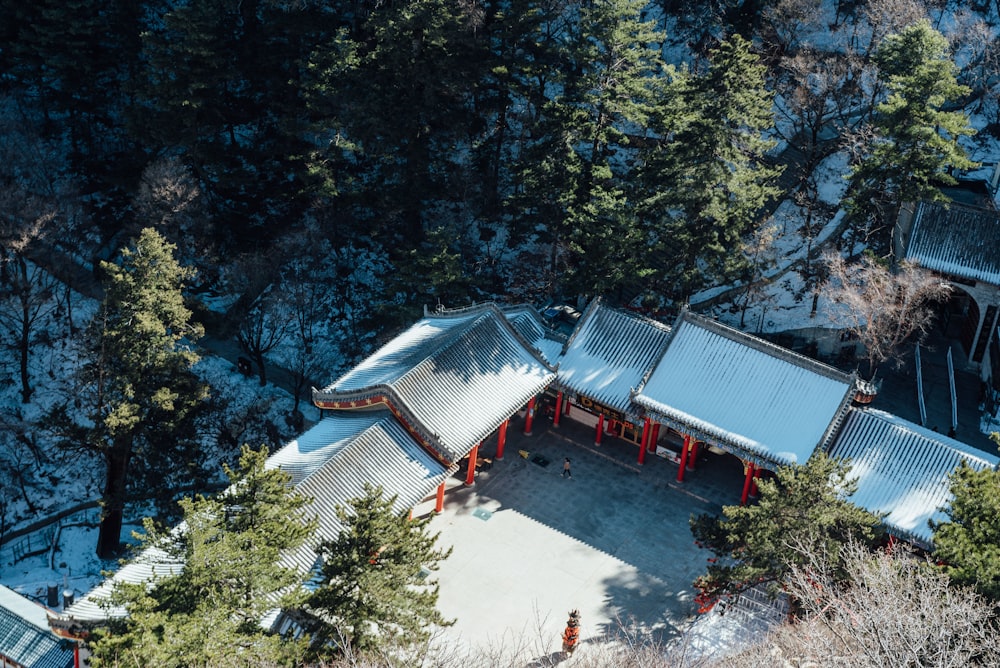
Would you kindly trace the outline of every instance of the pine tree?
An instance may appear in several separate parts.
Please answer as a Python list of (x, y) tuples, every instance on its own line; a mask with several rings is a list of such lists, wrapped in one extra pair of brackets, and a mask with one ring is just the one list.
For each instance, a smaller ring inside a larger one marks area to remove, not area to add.
[(847, 498), (856, 488), (856, 482), (848, 478), (849, 468), (845, 462), (829, 458), (819, 452), (803, 465), (780, 467), (774, 479), (762, 479), (758, 482), (760, 495), (757, 504), (745, 506), (724, 506), (721, 518), (710, 514), (691, 518), (691, 528), (696, 540), (715, 554), (717, 559), (711, 559), (707, 572), (695, 582), (702, 607), (709, 607), (719, 600), (729, 601), (751, 588), (762, 584), (773, 590), (780, 586), (794, 564), (805, 564), (810, 559), (821, 559), (834, 573), (843, 574), (841, 548), (852, 540), (873, 547), (880, 536), (879, 518), (850, 503)]
[(0, 0), (0, 20), (4, 33), (0, 69), (36, 102), (46, 121), (46, 130), (68, 140), (70, 158), (83, 178), (99, 183), (98, 187), (113, 193), (119, 190), (121, 182), (133, 178), (138, 154), (121, 121), (132, 105), (131, 89), (139, 63), (142, 2), (107, 3), (96, 0), (39, 0), (29, 3)]
[(455, 155), (469, 148), (469, 138), (474, 135), (470, 99), (476, 84), (474, 64), (482, 60), (477, 53), (475, 6), (441, 0), (404, 0), (380, 3), (357, 3), (345, 0), (335, 10), (345, 17), (347, 26), (317, 46), (315, 77), (311, 83), (309, 97), (312, 108), (320, 112), (334, 110), (333, 116), (317, 115), (321, 135), (329, 138), (329, 167), (322, 165), (330, 181), (339, 181), (339, 196), (351, 198), (354, 216), (363, 215), (370, 230), (390, 240), (405, 239), (408, 246), (420, 243), (432, 218), (426, 212), (429, 202), (462, 202), (457, 193), (465, 193), (464, 165)]
[(765, 205), (780, 194), (776, 181), (782, 168), (769, 165), (765, 155), (776, 143), (766, 136), (773, 127), (772, 94), (765, 86), (765, 67), (751, 50), (750, 43), (736, 34), (711, 52), (708, 71), (700, 75), (683, 74), (678, 77), (676, 94), (664, 98), (654, 126), (660, 141), (644, 153), (642, 217), (656, 232), (660, 282), (679, 299), (685, 299), (704, 285), (731, 278), (742, 269), (742, 256), (736, 252), (742, 239), (760, 225)]
[(968, 169), (975, 166), (959, 143), (960, 138), (974, 134), (967, 115), (961, 111), (943, 111), (944, 107), (967, 94), (970, 89), (957, 83), (955, 66), (950, 58), (948, 42), (926, 19), (884, 39), (874, 56), (882, 77), (888, 80), (889, 97), (876, 107), (873, 140), (863, 148), (863, 156), (851, 171), (848, 210), (858, 226), (873, 230), (892, 223), (897, 207), (903, 202), (924, 200), (947, 201), (939, 186), (957, 183), (950, 173), (951, 169)]
[(657, 44), (664, 40), (642, 16), (645, 5), (641, 0), (614, 0), (580, 7), (579, 22), (562, 54), (560, 92), (541, 108), (542, 117), (535, 131), (542, 138), (523, 155), (518, 176), (518, 194), (509, 201), (516, 228), (538, 232), (542, 240), (552, 245), (554, 259), (560, 252), (568, 255), (563, 284), (578, 294), (598, 294), (616, 291), (645, 275), (648, 240), (635, 217), (630, 191), (636, 139), (643, 136), (666, 72)]
[(410, 519), (396, 508), (396, 496), (386, 498), (381, 487), (366, 484), (363, 495), (336, 509), (342, 528), (337, 538), (323, 542), (319, 551), (322, 558), (322, 584), (308, 601), (308, 608), (318, 613), (316, 620), (331, 620), (315, 625), (315, 637), (321, 640), (338, 639), (338, 633), (343, 633), (354, 650), (368, 651), (380, 646), (407, 645), (418, 643), (429, 638), (432, 625), (445, 626), (450, 624), (436, 608), (438, 584), (425, 578), (427, 573), (437, 570), (439, 562), (449, 556), (450, 550), (442, 551), (433, 547), (438, 535), (429, 533), (427, 528), (430, 518)]
[(267, 449), (256, 451), (244, 446), (237, 470), (223, 467), (231, 486), (214, 498), (197, 497), (181, 500), (185, 523), (172, 532), (162, 532), (148, 519), (141, 548), (162, 550), (184, 564), (182, 572), (155, 580), (151, 585), (122, 583), (113, 598), (129, 615), (92, 638), (93, 666), (156, 666), (173, 667), (226, 665), (225, 660), (239, 657), (239, 665), (289, 665), (301, 659), (306, 649), (304, 641), (287, 640), (267, 633), (260, 625), (270, 611), (298, 606), (302, 600), (302, 572), (281, 563), (282, 555), (303, 545), (316, 529), (316, 521), (305, 518), (309, 501), (294, 492), (287, 472), (266, 468)]
[[(952, 499), (945, 509), (949, 521), (932, 523), (935, 557), (942, 563), (945, 571), (956, 584), (974, 587), (984, 596), (994, 601), (1000, 601), (1000, 471), (990, 468), (977, 471), (963, 462), (950, 477)], [(993, 441), (1000, 440), (994, 432)]]
[(184, 474), (195, 443), (192, 423), (205, 404), (208, 388), (190, 371), (198, 357), (189, 344), (200, 336), (203, 328), (191, 322), (191, 313), (184, 303), (182, 290), (191, 273), (173, 258), (174, 247), (152, 229), (143, 230), (131, 248), (122, 249), (121, 264), (101, 263), (107, 277), (105, 298), (88, 331), (90, 347), (82, 374), (78, 410), (66, 404), (54, 414), (54, 427), (61, 432), (67, 445), (101, 455), (106, 468), (102, 519), (97, 549), (98, 555), (107, 559), (118, 553), (123, 516), (129, 485), (136, 469), (145, 469), (149, 459), (175, 457), (174, 469), (159, 470), (152, 477), (169, 480), (178, 473)]
[(184, 151), (184, 161), (194, 169), (221, 230), (231, 232), (239, 243), (273, 236), (279, 229), (274, 220), (294, 220), (306, 200), (298, 196), (314, 185), (305, 165), (310, 145), (305, 129), (306, 110), (302, 82), (310, 50), (334, 19), (311, 3), (288, 3), (269, 0), (194, 0), (183, 3), (171, 3), (143, 35), (145, 70), (139, 88), (141, 103), (132, 110), (131, 129), (151, 150)]

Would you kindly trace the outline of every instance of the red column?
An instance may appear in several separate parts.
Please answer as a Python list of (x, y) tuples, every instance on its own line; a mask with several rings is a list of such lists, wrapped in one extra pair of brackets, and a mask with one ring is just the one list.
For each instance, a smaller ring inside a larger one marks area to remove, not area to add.
[(647, 448), (651, 433), (651, 421), (649, 417), (646, 417), (644, 421), (639, 453), (638, 462), (640, 465), (644, 465)]
[(563, 394), (560, 390), (557, 395), (554, 412), (553, 419), (553, 426), (558, 428), (561, 415), (563, 398)]
[(745, 478), (741, 498), (741, 505), (745, 505), (748, 499), (749, 493), (754, 475), (755, 471), (755, 467), (753, 463), (749, 462), (744, 462)]
[(604, 424), (604, 415), (600, 414), (596, 428), (595, 445), (600, 445), (601, 443), (602, 436)]
[(689, 454), (690, 440), (691, 442), (690, 436), (686, 435), (684, 437), (684, 443), (682, 449), (681, 458), (679, 464), (679, 469), (677, 479), (679, 483), (683, 482), (684, 477), (684, 473), (686, 469), (686, 462)]
[(465, 483), (467, 486), (474, 485), (474, 479), (476, 466), (476, 462), (478, 455), (479, 444), (476, 444), (471, 451), (469, 455), (468, 468)]
[(536, 400), (536, 397), (532, 397), (528, 402), (527, 406), (524, 433), (525, 436), (530, 436), (532, 433), (532, 428), (534, 416)]
[(445, 484), (443, 481), (437, 488), (435, 512), (440, 514), (443, 510), (445, 488)]
[(650, 452), (656, 452), (656, 447), (659, 433), (660, 423), (654, 423), (653, 426), (652, 432), (650, 440), (648, 444), (648, 448)]
[(503, 460), (506, 437), (509, 419), (503, 421), (500, 426), (498, 432), (498, 436), (497, 451), (495, 459), (498, 460)]
[(565, 414), (568, 415), (570, 414), (571, 405), (569, 400), (565, 400), (567, 401), (564, 401), (564, 406)]
[(687, 462), (687, 466), (688, 470), (695, 470), (696, 466), (696, 461), (699, 449), (700, 449), (700, 442), (692, 438), (691, 441), (690, 451)]
[(80, 641), (74, 641), (74, 648), (73, 652), (74, 656), (74, 668), (81, 668), (80, 647)]
[(762, 475), (763, 469), (756, 467), (753, 480), (751, 484), (750, 495), (751, 498), (758, 498), (758, 481)]

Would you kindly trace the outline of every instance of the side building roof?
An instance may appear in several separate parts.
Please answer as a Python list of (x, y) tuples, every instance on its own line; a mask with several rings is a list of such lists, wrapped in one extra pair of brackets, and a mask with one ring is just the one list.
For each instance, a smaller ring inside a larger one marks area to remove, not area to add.
[(594, 299), (581, 318), (576, 330), (567, 342), (557, 370), (556, 383), (562, 387), (625, 414), (633, 413), (631, 394), (663, 353), (669, 338), (670, 327), (636, 314), (607, 307), (598, 299)]
[(916, 263), (925, 268), (963, 278), (980, 281), (994, 285), (1000, 285), (1000, 253), (996, 253), (1000, 245), (1000, 214), (991, 210), (954, 203), (921, 202), (917, 206), (909, 241), (905, 250), (905, 259)]
[[(292, 484), (298, 492), (312, 500), (311, 508), (320, 521), (315, 540), (334, 539), (340, 531), (340, 524), (335, 515), (335, 508), (360, 495), (366, 482), (382, 487), (387, 495), (397, 495), (396, 510), (401, 512), (417, 504), (454, 471), (455, 467), (445, 467), (416, 442), (388, 410), (382, 408), (351, 412), (337, 412), (327, 417), (269, 457), (266, 464), (268, 468), (280, 468), (290, 474)], [(100, 622), (111, 616), (124, 616), (125, 610), (109, 610), (105, 603), (117, 582), (147, 583), (156, 578), (179, 573), (184, 565), (162, 549), (149, 547), (99, 586), (78, 600), (64, 615), (81, 622)], [(307, 574), (316, 563), (315, 543), (311, 543), (290, 554), (284, 555), (285, 562)], [(183, 522), (173, 531), (184, 532)]]
[(500, 309), (491, 303), (457, 311), (448, 311), (426, 316), (328, 387), (313, 391), (313, 401), (319, 408), (344, 410), (386, 403), (409, 430), (447, 465), (458, 461), (554, 379), (554, 369), (544, 358), (511, 324)]
[(665, 352), (634, 397), (635, 402), (670, 426), (765, 466), (778, 466), (805, 462), (817, 448), (826, 446), (849, 405), (855, 390), (854, 376), (698, 315), (685, 311), (677, 320)]
[(5, 665), (3, 658), (31, 668), (68, 668), (74, 665), (74, 655), (71, 645), (54, 635), (48, 624), (48, 612), (45, 608), (0, 584), (0, 665)]
[(948, 519), (942, 509), (952, 498), (948, 476), (964, 461), (975, 470), (996, 467), (1000, 462), (999, 458), (883, 411), (853, 408), (849, 413), (830, 450), (830, 456), (850, 460), (851, 476), (857, 479), (857, 491), (849, 498), (853, 503), (877, 515), (886, 513), (883, 523), (892, 534), (928, 549), (932, 549), (932, 532), (928, 522)]

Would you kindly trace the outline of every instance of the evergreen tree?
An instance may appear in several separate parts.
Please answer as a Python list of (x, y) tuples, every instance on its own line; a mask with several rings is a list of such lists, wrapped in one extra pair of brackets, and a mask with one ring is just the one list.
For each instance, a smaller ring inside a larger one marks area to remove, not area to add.
[(380, 3), (359, 3), (348, 0), (335, 8), (347, 25), (318, 46), (314, 57), (316, 78), (311, 82), (309, 98), (312, 108), (320, 112), (333, 110), (332, 118), (318, 114), (321, 136), (332, 139), (322, 157), (329, 157), (328, 181), (339, 181), (338, 196), (351, 198), (353, 215), (363, 218), (369, 230), (399, 246), (397, 239), (411, 247), (422, 241), (430, 218), (426, 212), (428, 202), (460, 202), (467, 189), (460, 153), (468, 149), (472, 130), (471, 93), (476, 87), (477, 42), (473, 39), (478, 21), (474, 6), (442, 0), (404, 0)]
[(270, 223), (295, 219), (305, 200), (299, 196), (313, 185), (305, 164), (310, 145), (305, 129), (306, 105), (301, 89), (308, 55), (314, 43), (324, 34), (333, 19), (312, 3), (289, 3), (270, 0), (196, 0), (169, 5), (144, 35), (145, 74), (140, 90), (142, 104), (135, 107), (130, 128), (151, 150), (184, 151), (184, 159), (197, 174), (209, 206), (220, 224), (218, 230), (231, 232), (237, 242), (247, 243), (272, 236), (281, 228)]
[[(126, 497), (135, 469), (145, 469), (148, 461), (174, 456), (173, 473), (189, 473), (188, 465), (198, 457), (193, 424), (208, 395), (207, 388), (190, 370), (198, 357), (189, 344), (202, 335), (202, 327), (191, 322), (191, 312), (184, 304), (182, 290), (191, 273), (173, 258), (174, 247), (152, 229), (144, 229), (132, 248), (122, 249), (121, 264), (101, 263), (107, 276), (105, 298), (89, 329), (90, 349), (82, 372), (79, 410), (65, 405), (54, 414), (54, 426), (65, 438), (67, 445), (95, 453), (104, 459), (106, 475), (103, 497), (103, 512), (97, 549), (98, 555), (106, 559), (118, 553)], [(174, 478), (170, 467), (150, 476), (168, 480)]]
[(862, 156), (851, 172), (847, 207), (856, 225), (870, 230), (891, 224), (897, 207), (903, 202), (924, 200), (947, 201), (939, 186), (957, 183), (950, 173), (951, 169), (967, 169), (975, 166), (959, 143), (960, 138), (974, 134), (964, 111), (943, 111), (945, 106), (967, 94), (970, 90), (956, 82), (956, 67), (950, 58), (948, 42), (926, 19), (884, 39), (874, 56), (882, 77), (888, 80), (889, 97), (876, 107), (873, 140), (863, 147)]
[(819, 452), (802, 465), (779, 468), (774, 479), (763, 479), (758, 482), (760, 495), (758, 503), (746, 506), (724, 506), (722, 516), (704, 515), (691, 518), (691, 528), (696, 540), (715, 554), (718, 559), (711, 559), (707, 572), (694, 583), (701, 593), (698, 598), (703, 607), (709, 607), (719, 600), (730, 600), (748, 589), (763, 584), (773, 589), (779, 588), (793, 565), (810, 563), (809, 559), (821, 559), (834, 574), (844, 575), (841, 548), (852, 540), (873, 547), (880, 536), (879, 518), (850, 503), (847, 498), (856, 488), (856, 481), (848, 479), (849, 466)]
[(772, 93), (765, 88), (765, 67), (751, 50), (751, 43), (736, 34), (711, 52), (709, 68), (704, 74), (679, 76), (677, 95), (664, 97), (654, 127), (660, 140), (644, 153), (644, 199), (640, 204), (645, 222), (656, 231), (659, 276), (664, 286), (678, 299), (685, 299), (708, 283), (730, 279), (742, 269), (743, 256), (736, 252), (742, 239), (761, 224), (765, 205), (781, 193), (775, 182), (782, 168), (769, 165), (765, 155), (776, 143), (766, 136), (773, 128)]
[(267, 633), (260, 625), (270, 611), (300, 605), (302, 573), (282, 563), (282, 555), (303, 545), (316, 529), (315, 521), (305, 519), (309, 500), (293, 492), (287, 472), (266, 468), (267, 449), (256, 451), (244, 446), (237, 470), (223, 467), (231, 485), (215, 498), (197, 497), (181, 500), (185, 521), (178, 529), (164, 534), (148, 519), (141, 547), (162, 550), (185, 565), (180, 573), (154, 580), (151, 585), (122, 583), (114, 595), (114, 602), (124, 607), (128, 615), (91, 639), (93, 666), (150, 666), (177, 667), (222, 665), (237, 656), (239, 665), (291, 665), (301, 659), (306, 648), (304, 641), (287, 640)]
[[(932, 523), (935, 557), (942, 563), (945, 571), (955, 583), (974, 587), (984, 596), (994, 601), (1000, 601), (1000, 471), (989, 468), (977, 471), (963, 462), (950, 477), (952, 498), (945, 510), (949, 518), (947, 522)], [(993, 433), (993, 441), (998, 441), (997, 433)]]
[(41, 0), (25, 3), (14, 0), (0, 0), (1, 43), (0, 66), (8, 85), (15, 82), (26, 96), (36, 102), (44, 116), (46, 132), (69, 141), (69, 158), (79, 173), (107, 194), (124, 195), (121, 183), (134, 179), (139, 153), (129, 140), (121, 119), (133, 103), (131, 85), (135, 80), (139, 63), (142, 2), (109, 3), (98, 0)]
[(438, 584), (425, 578), (426, 573), (436, 571), (439, 563), (451, 553), (434, 548), (437, 535), (428, 533), (429, 518), (411, 520), (396, 507), (396, 497), (385, 498), (381, 488), (366, 483), (363, 495), (338, 508), (336, 514), (343, 526), (337, 538), (323, 542), (319, 551), (322, 558), (322, 584), (307, 602), (309, 609), (319, 614), (315, 620), (330, 620), (314, 625), (315, 637), (321, 640), (339, 640), (338, 633), (344, 633), (353, 650), (368, 651), (380, 646), (415, 644), (429, 638), (432, 625), (442, 626), (451, 625), (436, 609)]
[(554, 259), (559, 252), (568, 254), (564, 285), (580, 295), (610, 293), (645, 275), (648, 240), (635, 217), (629, 191), (636, 140), (644, 134), (666, 70), (657, 46), (664, 38), (654, 31), (652, 22), (641, 20), (645, 5), (641, 0), (615, 0), (580, 7), (578, 28), (569, 36), (569, 44), (561, 55), (563, 76), (558, 80), (560, 92), (544, 106), (537, 132), (542, 138), (523, 155), (518, 181), (519, 193), (510, 201), (517, 228), (539, 233), (543, 240), (552, 244)]

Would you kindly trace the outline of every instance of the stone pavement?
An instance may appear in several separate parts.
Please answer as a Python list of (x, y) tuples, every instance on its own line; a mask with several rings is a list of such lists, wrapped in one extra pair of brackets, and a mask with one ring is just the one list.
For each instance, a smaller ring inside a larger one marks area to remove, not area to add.
[[(637, 465), (638, 446), (606, 435), (602, 446), (594, 447), (594, 429), (564, 418), (559, 428), (539, 419), (531, 437), (522, 436), (523, 420), (515, 416), (510, 426), (504, 459), (479, 472), (475, 485), (466, 488), (464, 468), (448, 481), (443, 514), (434, 517), (429, 528), (440, 533), (439, 546), (454, 548), (436, 576), (440, 584), (439, 609), (457, 622), (444, 632), (447, 641), (465, 648), (525, 647), (534, 657), (555, 656), (569, 610), (579, 608), (582, 614), (581, 642), (585, 644), (628, 627), (655, 641), (667, 641), (684, 628), (696, 610), (691, 582), (704, 571), (710, 553), (695, 546), (687, 522), (692, 514), (719, 511), (722, 504), (738, 503), (742, 487), (742, 465), (732, 456), (706, 453), (697, 470), (688, 472), (682, 485), (676, 482), (677, 464), (650, 454), (644, 466)], [(433, 495), (413, 510), (416, 517), (434, 513)], [(482, 446), (479, 456), (492, 457), (496, 450), (495, 438)], [(572, 480), (561, 477), (563, 458), (572, 459)], [(551, 462), (545, 467), (530, 460), (539, 455)], [(519, 449), (530, 453), (527, 459), (519, 455)]]

